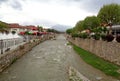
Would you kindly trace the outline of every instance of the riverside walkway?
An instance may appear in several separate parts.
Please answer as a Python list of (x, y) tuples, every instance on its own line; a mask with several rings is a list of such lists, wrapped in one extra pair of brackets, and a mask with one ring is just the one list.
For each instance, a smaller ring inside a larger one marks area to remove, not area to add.
[(69, 67), (73, 67), (80, 73), (84, 76), (88, 78), (91, 81), (119, 81), (109, 76), (106, 76), (105, 74), (98, 70), (87, 64), (81, 59), (79, 55), (76, 54), (70, 45), (67, 45), (67, 41), (68, 42), (63, 35), (58, 35), (56, 38), (56, 40), (48, 40), (40, 44), (35, 47), (29, 52), (25, 55), (19, 59), (13, 64), (11, 66), (1, 73), (0, 74), (0, 81), (70, 81), (69, 78), (69, 71), (68, 73)]

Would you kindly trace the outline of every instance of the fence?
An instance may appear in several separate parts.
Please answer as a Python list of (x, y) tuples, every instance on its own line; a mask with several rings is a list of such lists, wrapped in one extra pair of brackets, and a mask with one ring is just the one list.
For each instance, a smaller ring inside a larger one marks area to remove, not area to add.
[(22, 43), (23, 43), (23, 40), (25, 39), (21, 38), (11, 38), (13, 39), (8, 39), (0, 40), (0, 50), (2, 55), (5, 51), (7, 51), (11, 49), (9, 48), (13, 48), (13, 47)]
[(47, 34), (45, 35), (38, 36), (34, 35), (24, 35), (20, 38), (16, 38), (6, 39), (0, 40), (0, 54), (6, 53), (5, 52), (10, 50), (11, 49), (15, 48), (19, 45), (24, 44), (26, 42), (28, 42), (32, 40), (39, 39), (43, 39), (43, 40), (49, 37), (48, 36)]

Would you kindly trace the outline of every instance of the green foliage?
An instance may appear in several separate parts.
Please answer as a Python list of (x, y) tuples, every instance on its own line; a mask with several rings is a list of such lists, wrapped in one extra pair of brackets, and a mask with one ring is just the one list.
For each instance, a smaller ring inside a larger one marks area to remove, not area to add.
[(109, 30), (105, 27), (100, 27), (101, 29), (101, 33), (105, 33)]
[(92, 29), (92, 33), (93, 32), (96, 34), (91, 36), (96, 40), (100, 40), (98, 39), (102, 38), (102, 40), (106, 40), (106, 36), (107, 28), (105, 27), (99, 27)]
[(79, 54), (84, 61), (89, 64), (98, 69), (102, 71), (106, 74), (109, 75), (116, 77), (120, 77), (120, 73), (116, 72), (120, 69), (120, 67), (116, 65), (104, 60), (89, 52), (74, 45), (73, 47), (75, 51)]
[(102, 27), (100, 26), (96, 28), (91, 29), (93, 30), (90, 30), (95, 33), (106, 33), (108, 31), (106, 27)]
[(108, 5), (104, 5), (100, 10), (97, 16), (98, 16), (99, 19), (100, 17), (101, 23), (107, 23), (108, 24), (111, 20), (112, 24), (120, 24), (120, 5), (116, 4), (110, 4)]
[(79, 34), (75, 33), (72, 33), (72, 37), (79, 37)]
[(11, 31), (12, 34), (15, 34), (17, 32), (15, 31)]
[(29, 31), (25, 31), (26, 36), (27, 35), (30, 35)]
[(92, 32), (96, 33), (100, 33), (101, 31), (101, 29), (99, 28), (96, 28), (92, 29)]
[(79, 37), (85, 39), (89, 36), (88, 35), (87, 33), (80, 33)]
[(73, 28), (69, 29), (67, 29), (66, 32), (67, 34), (71, 34), (73, 32)]
[(54, 29), (47, 29), (47, 32), (59, 33), (60, 32)]
[[(91, 29), (96, 28), (100, 25), (100, 21), (99, 18), (98, 18), (95, 16), (88, 16), (90, 17), (86, 17), (85, 20), (82, 21), (78, 21), (75, 26), (70, 32), (72, 31), (72, 33), (79, 33), (84, 30), (88, 29), (93, 30)], [(83, 38), (87, 38), (88, 37), (87, 33), (83, 33), (85, 34), (80, 34), (80, 37)]]
[(41, 26), (36, 26), (38, 27), (38, 31), (41, 32), (43, 32), (43, 27)]
[(17, 60), (17, 58), (14, 58), (11, 63), (12, 64), (16, 62)]
[[(79, 21), (77, 22), (74, 28), (73, 28), (69, 30), (67, 30), (68, 35), (69, 34), (73, 33), (72, 34), (80, 33), (84, 30), (89, 29), (90, 31), (91, 32), (96, 34), (92, 37), (95, 38), (96, 40), (100, 39), (100, 37), (104, 40), (109, 39), (113, 40), (112, 39), (112, 38), (113, 37), (109, 38), (111, 36), (108, 36), (108, 38), (105, 37), (107, 33), (108, 30), (107, 29), (105, 26), (108, 26), (106, 25), (110, 24), (110, 20), (112, 24), (120, 24), (120, 5), (116, 4), (110, 4), (108, 5), (104, 5), (100, 10), (96, 18), (96, 16), (89, 16), (84, 19), (85, 20)], [(79, 37), (84, 38), (86, 38), (86, 35), (84, 35), (80, 34)]]
[(95, 40), (99, 40), (101, 36), (99, 35), (101, 34), (96, 33), (96, 34), (92, 36)]
[(106, 35), (105, 34), (101, 34), (101, 37), (104, 42), (106, 39)]
[(5, 23), (1, 21), (0, 22), (0, 31), (2, 32), (7, 30), (8, 29), (8, 25)]
[(84, 21), (78, 21), (75, 26), (74, 28), (76, 32), (80, 32), (80, 31), (84, 30), (83, 23), (84, 25)]
[(100, 22), (99, 18), (95, 17), (97, 16), (88, 16), (90, 17), (86, 17), (84, 21), (83, 27), (85, 28), (83, 29), (92, 29), (98, 27), (100, 24)]

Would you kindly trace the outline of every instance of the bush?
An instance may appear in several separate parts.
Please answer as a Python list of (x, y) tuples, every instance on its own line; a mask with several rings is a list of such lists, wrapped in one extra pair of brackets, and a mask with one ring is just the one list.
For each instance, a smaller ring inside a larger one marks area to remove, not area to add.
[(81, 33), (79, 36), (79, 37), (84, 39), (88, 37), (88, 34), (86, 33)]
[(14, 34), (17, 32), (15, 31), (10, 32), (13, 34)]
[(118, 36), (116, 36), (116, 41), (120, 43), (120, 35)]
[(106, 39), (106, 35), (102, 34), (101, 33), (101, 37), (104, 42)]
[(109, 42), (113, 41), (114, 38), (113, 35), (107, 35), (106, 38), (107, 42)]
[(96, 34), (92, 36), (95, 40), (99, 40), (100, 38), (100, 34)]
[(73, 32), (72, 37), (79, 37), (79, 34), (75, 33), (74, 34)]

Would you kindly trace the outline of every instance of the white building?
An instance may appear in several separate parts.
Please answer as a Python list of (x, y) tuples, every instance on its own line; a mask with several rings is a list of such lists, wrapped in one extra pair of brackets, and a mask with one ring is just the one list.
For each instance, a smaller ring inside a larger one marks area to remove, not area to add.
[[(112, 27), (111, 25), (112, 33), (115, 35), (120, 34), (120, 25), (113, 25)], [(111, 26), (106, 27), (109, 29), (110, 27)]]
[(16, 23), (11, 23), (13, 24), (8, 24), (8, 27), (11, 29), (9, 30), (10, 32), (14, 31), (18, 34), (21, 32), (29, 31), (30, 32), (38, 32), (38, 28), (37, 27), (32, 25), (26, 26), (22, 26)]

